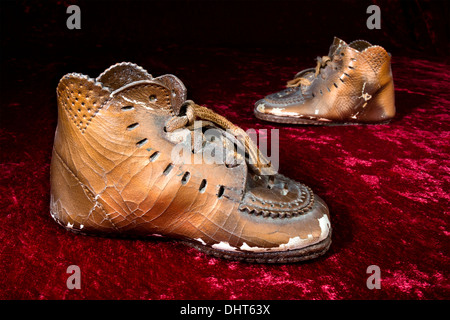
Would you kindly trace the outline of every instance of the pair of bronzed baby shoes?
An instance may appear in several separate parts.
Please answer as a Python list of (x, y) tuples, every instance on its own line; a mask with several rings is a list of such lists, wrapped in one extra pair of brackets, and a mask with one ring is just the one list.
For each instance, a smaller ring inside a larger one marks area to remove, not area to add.
[[(110, 67), (95, 79), (76, 73), (66, 74), (57, 87), (58, 119), (51, 164), (51, 215), (61, 225), (73, 231), (88, 234), (170, 238), (219, 257), (250, 262), (275, 263), (295, 262), (318, 257), (327, 251), (331, 242), (331, 227), (328, 208), (324, 201), (308, 187), (277, 173), (244, 131), (213, 111), (186, 99), (186, 88), (173, 74), (154, 77), (142, 68), (132, 63), (120, 63)], [(394, 91), (389, 54), (382, 48), (361, 40), (348, 44), (335, 38), (328, 55), (317, 59), (317, 67), (299, 72), (283, 91), (269, 95), (255, 104), (255, 115), (260, 119), (283, 123), (320, 125), (385, 123), (395, 115)], [(198, 161), (198, 154), (204, 154), (206, 150), (221, 150), (224, 161)], [(187, 146), (189, 152), (178, 152), (180, 145)]]

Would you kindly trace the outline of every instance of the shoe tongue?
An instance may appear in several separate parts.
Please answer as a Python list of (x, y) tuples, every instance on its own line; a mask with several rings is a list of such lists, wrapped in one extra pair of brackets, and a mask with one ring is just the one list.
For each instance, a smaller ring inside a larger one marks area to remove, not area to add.
[(344, 48), (348, 46), (348, 44), (344, 41), (336, 37), (335, 36), (333, 42), (331, 45), (329, 51), (328, 56), (331, 57), (336, 54), (337, 54)]
[(167, 74), (153, 79), (153, 81), (158, 82), (165, 86), (166, 88), (170, 90), (171, 102), (171, 106), (175, 114), (178, 114), (182, 106), (185, 102), (187, 97), (187, 92), (186, 88), (181, 80), (175, 76), (171, 74)]
[(186, 89), (183, 83), (175, 75), (165, 75), (148, 80), (140, 80), (132, 82), (121, 87), (111, 93), (114, 96), (119, 96), (127, 101), (139, 104), (145, 107), (149, 107), (154, 110), (158, 109), (167, 111), (174, 115), (178, 115), (182, 106), (186, 100)]
[[(143, 90), (147, 85), (152, 83), (160, 86), (162, 90), (164, 90), (169, 98), (165, 105), (160, 107), (163, 109), (172, 109), (174, 114), (178, 114), (182, 106), (186, 100), (187, 91), (182, 81), (175, 76), (170, 74), (164, 75), (154, 78), (143, 68), (135, 64), (127, 62), (123, 62), (112, 66), (103, 72), (96, 80), (101, 83), (115, 94), (120, 94), (125, 95), (130, 94), (131, 91), (136, 92), (143, 91), (137, 96), (142, 96), (140, 103), (146, 104), (149, 101), (144, 96)], [(155, 102), (155, 106), (159, 105)]]
[(154, 77), (146, 71), (146, 70), (139, 66), (133, 63), (127, 62), (122, 62), (111, 66), (98, 76), (96, 80), (113, 91), (133, 82), (145, 80), (150, 80)]

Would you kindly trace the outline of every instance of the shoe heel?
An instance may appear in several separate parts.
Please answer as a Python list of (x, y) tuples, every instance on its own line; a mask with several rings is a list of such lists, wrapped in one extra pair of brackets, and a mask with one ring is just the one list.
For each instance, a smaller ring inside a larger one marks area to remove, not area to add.
[(54, 149), (53, 151), (50, 170), (51, 187), (50, 206), (50, 213), (53, 219), (65, 228), (73, 232), (94, 233), (111, 231), (114, 227), (109, 221), (102, 205), (97, 200), (93, 193), (84, 185), (80, 181)]
[(371, 98), (367, 100), (366, 104), (357, 116), (358, 121), (362, 122), (373, 123), (378, 123), (382, 124), (387, 123), (395, 116), (396, 109), (395, 108), (394, 85), (392, 79), (384, 86), (377, 91)]

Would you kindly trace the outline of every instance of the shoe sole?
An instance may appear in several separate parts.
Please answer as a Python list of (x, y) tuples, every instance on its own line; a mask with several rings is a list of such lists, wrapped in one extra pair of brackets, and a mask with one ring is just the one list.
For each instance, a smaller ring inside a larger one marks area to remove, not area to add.
[(381, 125), (390, 123), (391, 119), (378, 122), (369, 123), (353, 122), (339, 122), (329, 121), (331, 122), (308, 119), (283, 116), (279, 116), (267, 114), (263, 114), (256, 111), (254, 113), (257, 118), (266, 121), (279, 123), (290, 124), (308, 125), (323, 126), (334, 126), (357, 125)]
[(217, 249), (191, 241), (181, 240), (181, 242), (202, 252), (215, 257), (220, 258), (250, 263), (265, 263), (269, 264), (286, 263), (292, 263), (315, 259), (325, 254), (328, 250), (331, 244), (331, 228), (328, 237), (320, 242), (304, 248), (292, 250), (273, 252), (261, 252), (239, 251), (229, 251)]
[(79, 229), (70, 228), (62, 224), (59, 220), (55, 219), (56, 222), (65, 229), (75, 234), (90, 236), (98, 236), (110, 238), (133, 239), (142, 239), (169, 240), (175, 242), (179, 242), (187, 246), (194, 248), (199, 251), (212, 256), (225, 259), (250, 263), (265, 263), (269, 264), (284, 263), (291, 263), (304, 261), (317, 258), (321, 256), (327, 252), (331, 244), (331, 239), (332, 229), (330, 228), (327, 238), (317, 243), (304, 248), (284, 251), (268, 252), (234, 251), (229, 251), (213, 248), (193, 240), (186, 240), (174, 239), (163, 236), (141, 236), (119, 235), (113, 235), (98, 233), (85, 232)]

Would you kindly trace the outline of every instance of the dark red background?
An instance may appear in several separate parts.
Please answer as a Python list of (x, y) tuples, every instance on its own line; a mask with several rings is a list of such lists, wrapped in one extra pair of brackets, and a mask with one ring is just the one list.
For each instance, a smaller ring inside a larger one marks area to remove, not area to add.
[[(447, 1), (374, 1), (382, 9), (382, 30), (367, 30), (366, 25), (368, 1), (212, 1), (86, 2), (80, 1), (58, 2), (23, 1), (1, 3), (1, 124), (0, 299), (449, 299), (449, 242), (450, 130), (449, 5)], [(56, 119), (56, 85), (65, 73), (77, 72), (96, 76), (111, 64), (129, 60), (141, 65), (154, 75), (173, 73), (185, 82), (190, 98), (213, 109), (244, 128), (280, 128), (280, 172), (310, 186), (329, 204), (334, 230), (332, 247), (326, 255), (310, 262), (286, 265), (255, 265), (216, 259), (176, 243), (87, 237), (67, 232), (55, 223), (49, 215), (49, 166)], [(319, 127), (285, 126), (258, 121), (252, 114), (253, 103), (266, 94), (280, 89), (298, 70), (315, 65), (314, 57), (326, 54), (334, 35), (348, 41), (363, 39), (383, 46), (393, 54), (392, 65), (396, 88), (397, 115), (390, 125)], [(65, 10), (68, 4), (79, 4), (82, 14), (82, 30), (67, 30)], [(68, 290), (66, 268), (75, 263), (82, 271), (82, 290)], [(377, 264), (381, 270), (381, 290), (368, 290), (366, 268)]]

